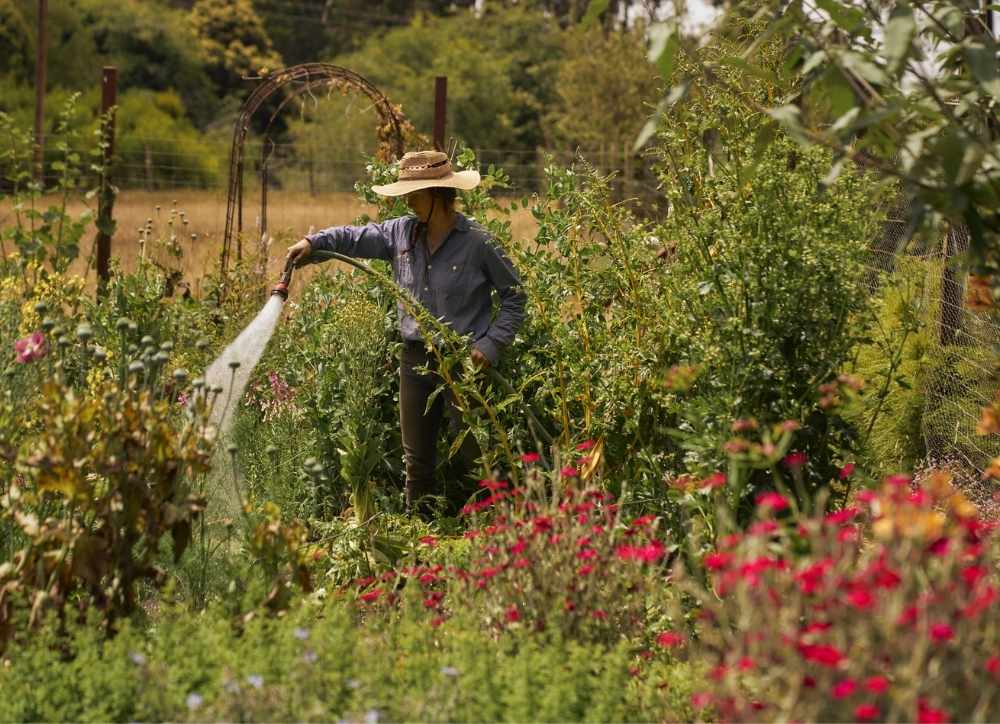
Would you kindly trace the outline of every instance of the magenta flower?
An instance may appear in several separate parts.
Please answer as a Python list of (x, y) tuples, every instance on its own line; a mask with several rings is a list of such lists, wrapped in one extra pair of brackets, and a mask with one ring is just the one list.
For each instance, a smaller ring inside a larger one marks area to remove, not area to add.
[(47, 352), (46, 338), (42, 332), (37, 331), (24, 338), (15, 341), (14, 345), (16, 360), (19, 363), (29, 363), (43, 358)]
[(783, 462), (789, 469), (798, 469), (804, 466), (807, 461), (807, 456), (805, 452), (799, 451), (795, 451), (785, 456)]

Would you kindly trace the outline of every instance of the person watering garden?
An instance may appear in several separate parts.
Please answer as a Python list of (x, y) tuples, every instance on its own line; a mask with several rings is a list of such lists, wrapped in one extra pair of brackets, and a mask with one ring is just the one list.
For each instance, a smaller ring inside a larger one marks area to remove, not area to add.
[[(481, 369), (495, 364), (502, 351), (512, 342), (525, 317), (525, 297), (517, 270), (487, 230), (455, 210), (457, 190), (469, 190), (481, 183), (478, 171), (454, 171), (446, 154), (434, 150), (406, 153), (400, 161), (397, 182), (372, 188), (378, 194), (389, 197), (403, 196), (413, 214), (363, 226), (335, 226), (306, 236), (288, 249), (287, 261), (304, 265), (323, 260), (316, 252), (331, 251), (353, 257), (390, 260), (396, 283), (410, 292), (429, 312), (469, 340), (471, 360)], [(428, 411), (426, 402), (442, 381), (438, 374), (417, 372), (424, 365), (433, 371), (436, 363), (417, 320), (398, 304), (398, 315), (403, 344), (400, 363), (400, 420), (406, 472), (406, 502), (408, 511), (427, 510), (422, 500), (435, 493), (434, 479), (437, 440), (444, 417), (456, 434), (462, 418), (449, 389), (437, 397)], [(458, 454), (461, 463), (469, 466), (477, 454), (477, 446), (469, 434)], [(500, 303), (494, 315), (494, 292)]]

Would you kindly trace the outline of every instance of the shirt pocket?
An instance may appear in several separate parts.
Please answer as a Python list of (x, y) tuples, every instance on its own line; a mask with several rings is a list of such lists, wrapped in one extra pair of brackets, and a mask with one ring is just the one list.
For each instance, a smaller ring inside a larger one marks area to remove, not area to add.
[(468, 278), (469, 266), (466, 260), (458, 260), (443, 265), (434, 278), (441, 297), (450, 306), (462, 303), (467, 299), (470, 290), (473, 285)]

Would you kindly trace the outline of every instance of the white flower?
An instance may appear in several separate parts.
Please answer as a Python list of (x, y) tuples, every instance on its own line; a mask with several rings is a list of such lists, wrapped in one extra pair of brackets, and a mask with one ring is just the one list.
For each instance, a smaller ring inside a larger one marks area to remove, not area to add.
[(202, 696), (197, 693), (192, 693), (188, 695), (186, 702), (186, 706), (190, 711), (194, 711), (201, 707), (204, 701)]
[(248, 683), (256, 689), (261, 689), (263, 685), (263, 679), (261, 675), (252, 674), (247, 677)]
[(298, 640), (303, 641), (307, 640), (309, 636), (309, 631), (305, 629), (300, 627), (296, 627), (293, 632), (294, 635)]
[(459, 675), (459, 670), (452, 666), (446, 666), (441, 668), (441, 674), (451, 677), (455, 677)]

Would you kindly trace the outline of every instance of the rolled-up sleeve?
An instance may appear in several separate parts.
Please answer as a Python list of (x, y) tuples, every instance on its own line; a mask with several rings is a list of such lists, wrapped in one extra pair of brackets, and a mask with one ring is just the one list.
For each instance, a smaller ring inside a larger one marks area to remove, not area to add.
[(525, 309), (527, 297), (523, 289), (520, 276), (510, 260), (496, 242), (488, 238), (482, 245), (482, 270), (494, 288), (500, 300), (499, 310), (485, 334), (473, 344), (494, 365), (502, 350), (512, 343), (525, 318)]
[(311, 243), (311, 253), (303, 262), (307, 264), (320, 262), (323, 258), (317, 258), (315, 252), (322, 251), (336, 252), (350, 257), (391, 260), (393, 256), (393, 237), (395, 226), (400, 220), (393, 220), (388, 222), (380, 223), (373, 222), (363, 226), (339, 226), (331, 227), (305, 237)]

